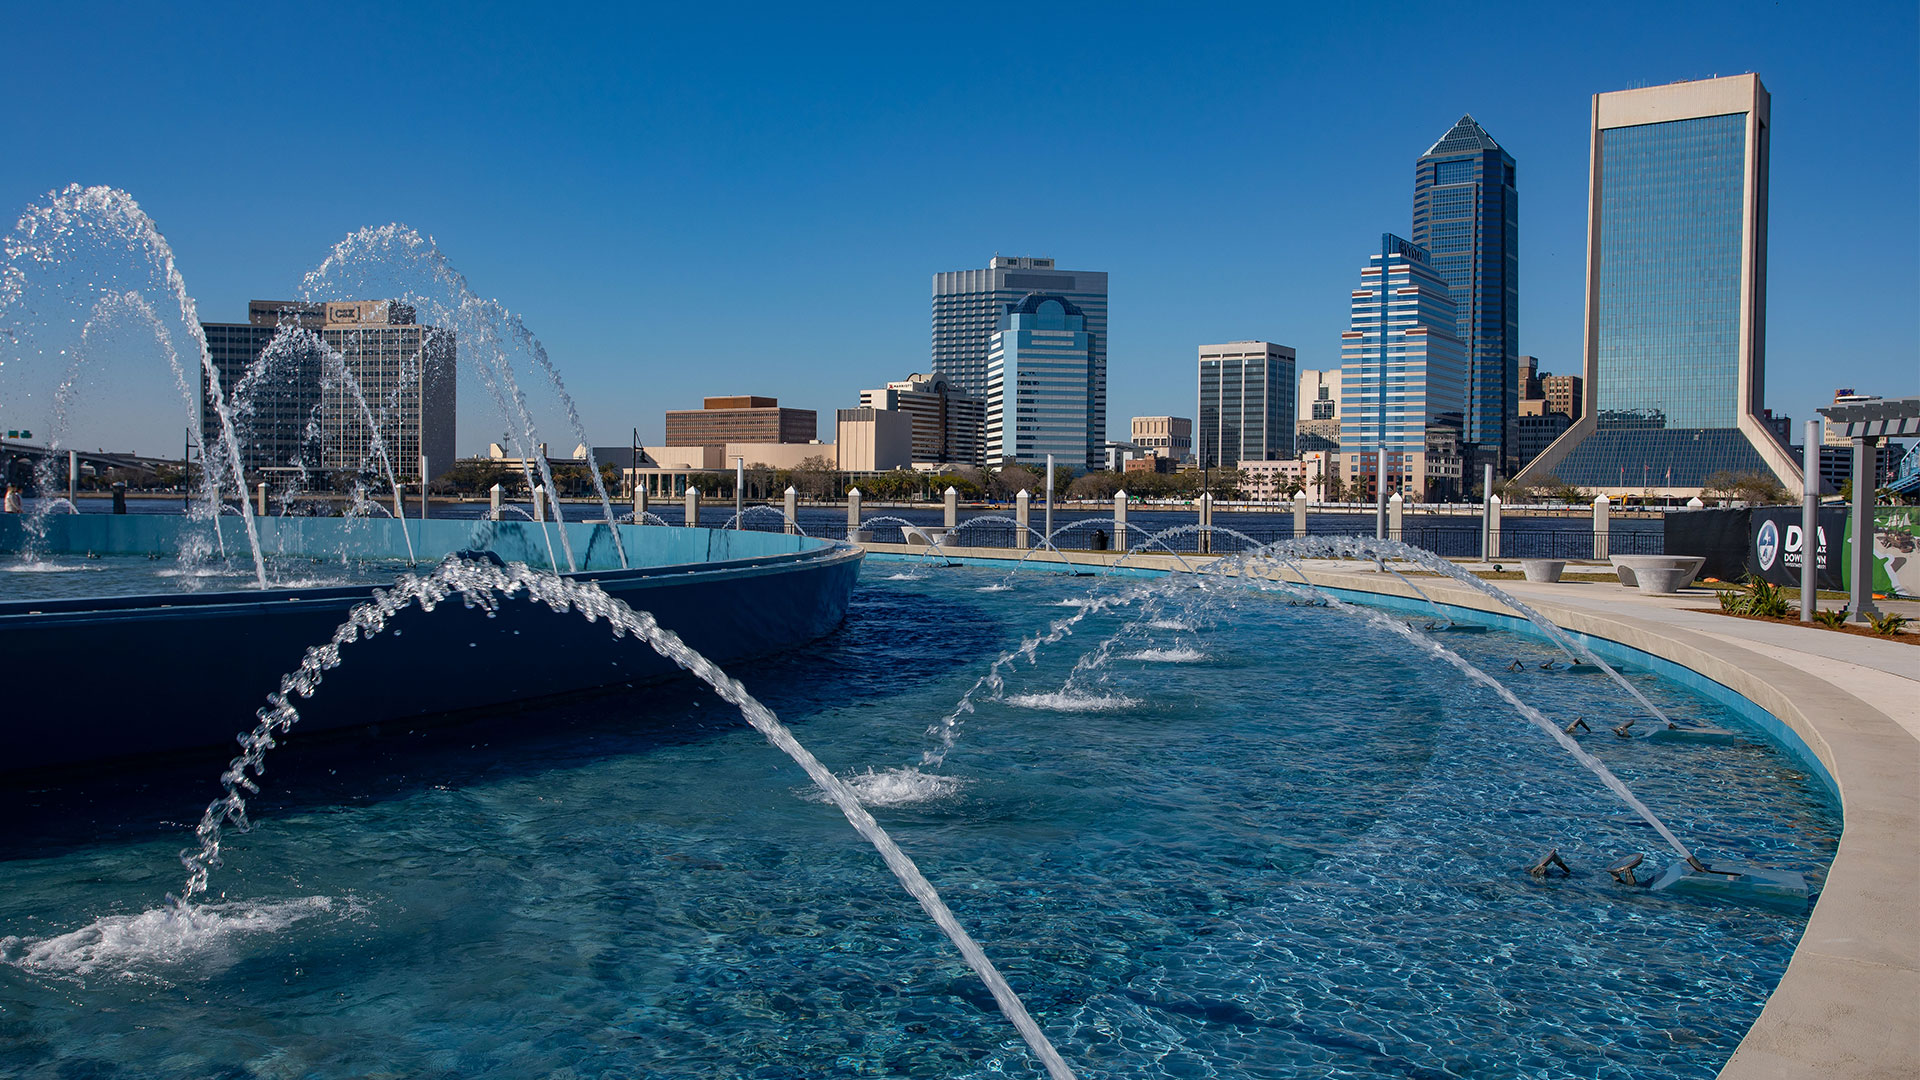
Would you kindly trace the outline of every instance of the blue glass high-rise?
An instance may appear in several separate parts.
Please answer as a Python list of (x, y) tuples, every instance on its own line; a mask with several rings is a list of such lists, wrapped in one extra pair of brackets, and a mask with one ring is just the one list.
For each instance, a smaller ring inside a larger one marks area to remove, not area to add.
[(1492, 463), (1504, 476), (1520, 469), (1516, 438), (1518, 362), (1518, 209), (1515, 161), (1471, 116), (1465, 116), (1416, 163), (1412, 241), (1427, 251), (1433, 268), (1451, 288), (1457, 309), (1457, 334), (1466, 352), (1466, 397), (1462, 436), (1473, 459)]
[(1526, 468), (1522, 480), (1559, 479), (1585, 488), (1678, 495), (1698, 492), (1718, 474), (1770, 474), (1792, 492), (1800, 486), (1799, 466), (1763, 420), (1770, 97), (1756, 75), (1742, 75), (1597, 95), (1594, 102), (1586, 341), (1586, 409), (1572, 428)]

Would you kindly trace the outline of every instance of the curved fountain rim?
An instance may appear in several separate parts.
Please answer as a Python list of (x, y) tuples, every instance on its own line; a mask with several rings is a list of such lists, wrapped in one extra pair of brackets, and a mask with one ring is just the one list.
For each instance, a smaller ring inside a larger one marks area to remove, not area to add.
[[(1886, 714), (1828, 682), (1753, 650), (1629, 615), (1586, 611), (1567, 602), (1529, 600), (1530, 605), (1560, 627), (1666, 675), (1684, 672), (1680, 680), (1698, 690), (1718, 686), (1741, 717), (1815, 774), (1839, 808), (1842, 826), (1839, 846), (1791, 960), (1759, 1015), (1719, 1074), (1722, 1080), (1759, 1080), (1787, 1075), (1860, 1076), (1902, 1075), (1920, 1060), (1907, 1007), (1920, 974), (1920, 935), (1910, 887), (1917, 860), (1912, 838), (1920, 835), (1920, 794), (1910, 789), (1920, 770), (1920, 742)], [(1312, 583), (1369, 603), (1424, 604), (1395, 581), (1352, 571), (1308, 568)], [(1495, 610), (1493, 598), (1440, 582), (1431, 591), (1435, 601), (1471, 622), (1491, 623), (1544, 641), (1539, 629), (1511, 612)], [(960, 562), (1000, 566), (1013, 559), (955, 555)], [(1124, 568), (1137, 576), (1157, 576), (1178, 570), (1142, 566)], [(1044, 572), (1057, 564), (1042, 561), (1028, 567)]]
[[(389, 587), (390, 581), (378, 580), (348, 585), (258, 589), (248, 588), (0, 601), (0, 619), (61, 618), (90, 615), (109, 616), (133, 612), (188, 612), (228, 606), (250, 607), (265, 604), (293, 602), (331, 603), (364, 601), (373, 590)], [(613, 584), (682, 584), (691, 578), (718, 575), (739, 576), (790, 568), (797, 564), (822, 565), (863, 559), (866, 555), (857, 546), (825, 539), (818, 548), (720, 560), (673, 563), (643, 567), (555, 571), (560, 577)], [(435, 563), (423, 563), (410, 572), (427, 573)]]

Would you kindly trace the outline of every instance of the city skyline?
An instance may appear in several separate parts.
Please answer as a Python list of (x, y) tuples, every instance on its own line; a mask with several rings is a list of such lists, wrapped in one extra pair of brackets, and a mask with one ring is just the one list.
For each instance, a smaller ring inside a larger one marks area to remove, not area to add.
[[(570, 44), (537, 25), (528, 30), (528, 66), (475, 70), (467, 29), (424, 22), (409, 42), (444, 63), (401, 68), (358, 57), (326, 88), (298, 86), (280, 67), (252, 60), (220, 72), (168, 68), (158, 58), (186, 29), (130, 16), (80, 40), (22, 23), (50, 43), (1, 76), (16, 97), (45, 103), (4, 120), (15, 154), (0, 166), (0, 199), (17, 212), (68, 181), (111, 182), (136, 196), (170, 239), (203, 318), (230, 318), (252, 296), (283, 295), (352, 228), (399, 219), (430, 233), (479, 291), (522, 312), (564, 373), (597, 442), (635, 427), (655, 442), (663, 410), (750, 388), (823, 413), (857, 403), (859, 389), (926, 368), (926, 280), (1001, 252), (1102, 269), (1113, 281), (1106, 434), (1123, 440), (1129, 416), (1192, 411), (1184, 368), (1199, 342), (1262, 338), (1293, 343), (1303, 369), (1335, 368), (1352, 269), (1383, 229), (1409, 229), (1406, 171), (1439, 132), (1471, 113), (1526, 169), (1524, 320), (1517, 348), (1557, 373), (1579, 372), (1584, 281), (1587, 114), (1593, 94), (1720, 73), (1758, 71), (1775, 94), (1765, 406), (1803, 421), (1841, 385), (1894, 396), (1920, 384), (1914, 247), (1878, 241), (1917, 232), (1914, 12), (1894, 6), (1852, 13), (1686, 11), (1657, 43), (1607, 21), (1557, 13), (1515, 28), (1496, 18), (1411, 17), (1370, 38), (1349, 15), (1235, 15), (1207, 30), (1124, 14), (1072, 21), (1088, 53), (1031, 76), (1046, 106), (983, 117), (957, 88), (1020, 51), (980, 35), (943, 40), (918, 18), (888, 17), (833, 45), (834, 26), (785, 27), (831, 54), (798, 62), (775, 27), (738, 41), (733, 85), (697, 69), (723, 40), (698, 24), (612, 25), (599, 43)], [(257, 154), (210, 173), (198, 148), (204, 131), (258, 129), (297, 108), (330, 131), (377, 110), (422, 128), (419, 156), (451, 167), (318, 175), (300, 155)], [(76, 441), (154, 451), (176, 445), (178, 421), (101, 400), (100, 433)], [(1380, 47), (1399, 49), (1426, 92), (1414, 108), (1340, 74)], [(894, 57), (843, 76), (835, 65), (890, 35), (923, 41), (912, 63)], [(273, 19), (228, 16), (239, 54), (273, 55)], [(499, 433), (479, 400), (463, 402), (459, 453), (475, 453)], [(644, 36), (634, 87), (587, 100), (627, 45)], [(1211, 64), (1260, 45), (1287, 62), (1252, 78), (1213, 73)], [(1832, 312), (1864, 304), (1895, 312), (1837, 346)], [(36, 94), (77, 71), (106, 81), (97, 98)], [(1024, 166), (987, 184), (976, 174), (1003, 147)], [(543, 431), (565, 429), (532, 386)], [(614, 120), (641, 134), (629, 141), (605, 137)], [(1444, 65), (1413, 43), (1456, 48)], [(1588, 45), (1573, 54), (1550, 46), (1577, 34)], [(160, 73), (160, 93), (125, 93)]]

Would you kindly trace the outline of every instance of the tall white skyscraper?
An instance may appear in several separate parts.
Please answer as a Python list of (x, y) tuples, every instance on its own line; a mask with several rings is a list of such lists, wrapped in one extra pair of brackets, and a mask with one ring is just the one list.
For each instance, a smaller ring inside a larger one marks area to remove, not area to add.
[(1080, 311), (1092, 343), (1093, 361), (1090, 430), (1087, 458), (1103, 459), (1106, 433), (1108, 275), (1103, 272), (1058, 269), (1049, 258), (994, 256), (986, 269), (940, 273), (933, 275), (931, 362), (933, 375), (944, 376), (958, 393), (983, 400), (987, 398), (989, 341), (995, 332), (1005, 328), (1007, 310), (1033, 292), (1064, 298)]
[(1425, 500), (1458, 495), (1461, 476), (1461, 436), (1466, 384), (1466, 354), (1457, 332), (1457, 312), (1450, 287), (1431, 264), (1424, 249), (1402, 238), (1383, 234), (1380, 254), (1371, 256), (1352, 295), (1351, 327), (1342, 336), (1340, 439), (1341, 472), (1346, 483), (1370, 497), (1383, 476), (1387, 489)]

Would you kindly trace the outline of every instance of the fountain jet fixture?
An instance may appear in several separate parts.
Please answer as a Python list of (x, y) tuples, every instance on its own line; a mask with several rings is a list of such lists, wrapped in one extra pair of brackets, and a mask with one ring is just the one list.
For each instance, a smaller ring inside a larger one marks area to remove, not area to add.
[(1635, 719), (1630, 719), (1621, 725), (1612, 729), (1619, 738), (1626, 739), (1632, 738), (1630, 730), (1636, 721)]
[(1643, 854), (1636, 853), (1616, 861), (1607, 867), (1607, 872), (1613, 877), (1616, 882), (1627, 885), (1638, 885), (1633, 869), (1640, 865), (1643, 860)]
[(1577, 727), (1582, 731), (1590, 733), (1591, 729), (1586, 723), (1583, 718), (1576, 718), (1563, 729), (1566, 734), (1572, 735)]
[(1571, 877), (1570, 869), (1558, 852), (1557, 847), (1550, 850), (1535, 863), (1528, 868), (1528, 873), (1538, 879), (1544, 880), (1548, 875), (1550, 869), (1556, 867), (1560, 870), (1562, 876)]

